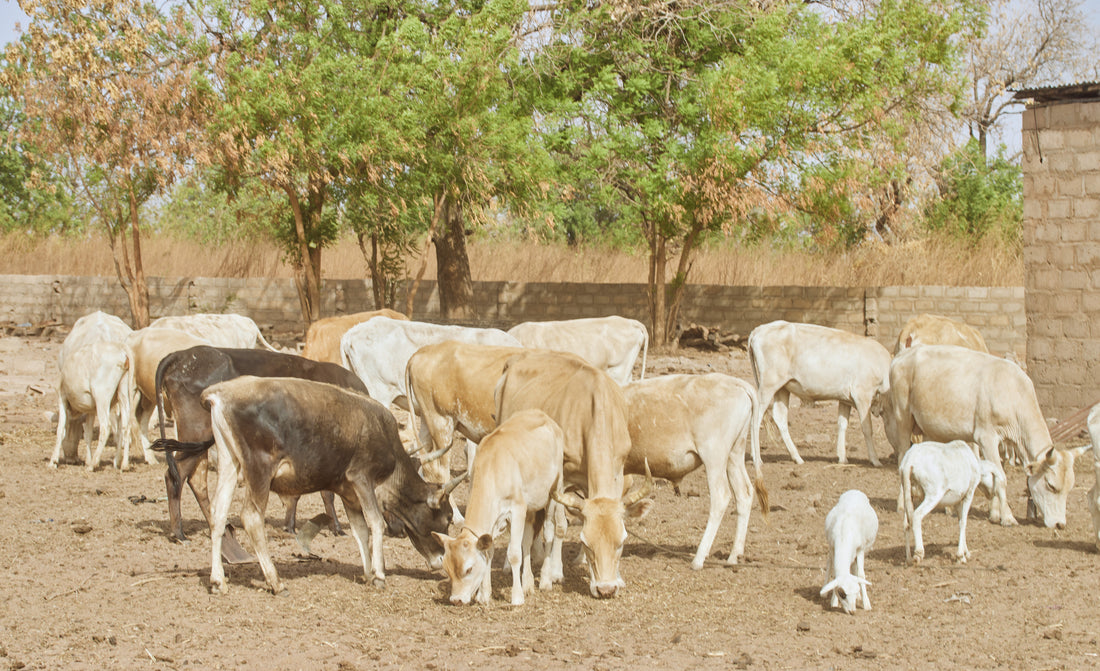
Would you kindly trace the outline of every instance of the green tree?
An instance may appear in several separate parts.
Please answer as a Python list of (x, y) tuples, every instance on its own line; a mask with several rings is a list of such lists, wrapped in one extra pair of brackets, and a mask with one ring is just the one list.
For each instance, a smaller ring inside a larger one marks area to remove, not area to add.
[(557, 38), (543, 49), (544, 87), (554, 92), (555, 107), (545, 109), (551, 146), (587, 194), (616, 198), (625, 221), (637, 222), (647, 242), (650, 264), (650, 325), (655, 342), (665, 342), (674, 328), (695, 249), (705, 231), (731, 232), (755, 210), (803, 212), (819, 218), (818, 238), (844, 238), (866, 208), (856, 197), (866, 192), (866, 181), (893, 177), (871, 160), (876, 141), (901, 142), (904, 115), (923, 95), (944, 90), (957, 18), (935, 6), (913, 0), (886, 1), (865, 17), (833, 21), (801, 2), (614, 2), (594, 3), (572, 0), (548, 10)]
[(943, 232), (976, 242), (986, 235), (996, 235), (1007, 244), (1019, 244), (1021, 237), (1022, 207), (1022, 174), (1020, 168), (1005, 157), (1005, 149), (1003, 145), (998, 148), (995, 154), (987, 159), (982, 143), (976, 137), (945, 159), (936, 179), (940, 197), (927, 208), (925, 222), (930, 230)]
[(34, 152), (28, 151), (17, 140), (19, 126), (23, 122), (13, 99), (0, 100), (0, 149), (0, 231), (46, 234), (75, 232), (83, 229), (86, 217), (73, 201), (64, 183), (57, 179), (51, 179), (49, 167), (35, 161)]

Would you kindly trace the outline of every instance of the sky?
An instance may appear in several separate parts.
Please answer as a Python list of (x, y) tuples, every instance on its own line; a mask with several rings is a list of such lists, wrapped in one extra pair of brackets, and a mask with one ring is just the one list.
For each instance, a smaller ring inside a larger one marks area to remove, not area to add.
[[(17, 36), (15, 27), (17, 23), (25, 27), (27, 19), (15, 0), (0, 0), (0, 46), (4, 45)], [(1007, 118), (1002, 130), (1001, 141), (1005, 142), (1010, 154), (1018, 150), (1020, 145), (1020, 111), (1017, 107)], [(1085, 0), (1084, 5), (1088, 20), (1098, 34), (1100, 34), (1100, 0)]]

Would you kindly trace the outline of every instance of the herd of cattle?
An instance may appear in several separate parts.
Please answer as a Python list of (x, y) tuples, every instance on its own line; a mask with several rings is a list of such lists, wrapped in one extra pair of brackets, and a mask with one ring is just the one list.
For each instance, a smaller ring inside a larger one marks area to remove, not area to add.
[[(293, 532), (297, 497), (320, 491), (335, 532), (342, 533), (332, 502), (340, 496), (369, 581), (385, 583), (382, 534), (406, 536), (434, 569), (443, 568), (450, 579), (452, 603), (488, 602), (494, 539), (509, 529), (507, 560), (513, 575), (511, 602), (519, 605), (533, 588), (532, 551), (543, 555), (539, 589), (563, 580), (562, 545), (569, 513), (581, 520), (581, 546), (593, 597), (613, 597), (624, 584), (619, 568), (628, 517), (648, 513), (654, 477), (678, 482), (702, 465), (711, 497), (708, 521), (691, 566), (701, 569), (732, 498), (738, 518), (729, 564), (743, 555), (754, 496), (766, 518), (769, 507), (760, 454), (760, 427), (768, 407), (791, 459), (803, 463), (786, 425), (791, 394), (808, 401), (838, 400), (837, 460), (846, 463), (845, 433), (852, 407), (858, 415), (872, 465), (881, 466), (872, 437), (871, 416), (880, 416), (901, 472), (898, 505), (916, 545), (914, 560), (923, 558), (921, 519), (936, 506), (957, 506), (960, 524), (958, 560), (966, 562), (965, 519), (978, 486), (990, 493), (990, 521), (1017, 524), (1007, 502), (1002, 456), (1025, 463), (1030, 506), (1047, 527), (1064, 527), (1075, 459), (1092, 446), (1055, 450), (1029, 378), (1015, 362), (990, 355), (977, 330), (931, 314), (913, 318), (900, 334), (893, 355), (871, 338), (812, 324), (774, 322), (754, 328), (747, 342), (755, 385), (725, 374), (644, 376), (648, 334), (642, 323), (620, 317), (523, 323), (507, 331), (413, 322), (399, 313), (385, 310), (319, 320), (310, 327), (301, 356), (273, 349), (252, 321), (239, 315), (167, 316), (136, 332), (118, 318), (98, 311), (79, 319), (61, 347), (57, 440), (49, 466), (77, 461), (81, 426), (85, 440), (84, 464), (96, 469), (110, 434), (116, 437), (115, 467), (128, 469), (130, 446), (139, 444), (148, 463), (164, 452), (171, 535), (184, 539), (180, 498), (187, 482), (211, 528), (211, 589), (226, 591), (223, 563), (250, 560), (226, 523), (237, 484), (246, 487), (240, 518), (271, 591), (284, 591), (268, 552), (263, 521), (272, 491), (287, 503), (286, 527)], [(878, 519), (861, 491), (845, 493), (825, 521), (831, 557), (822, 596), (851, 613), (858, 599), (869, 609), (863, 558), (877, 535)], [(393, 408), (408, 410), (415, 444), (405, 448)], [(451, 452), (466, 445), (468, 471), (451, 478)], [(1100, 541), (1100, 485), (1088, 496), (1098, 548)], [(216, 448), (217, 478), (212, 502), (207, 488), (208, 453)], [(454, 488), (470, 479), (464, 516), (452, 500)], [(1100, 444), (1100, 409), (1087, 420), (1093, 445)], [(161, 438), (150, 443), (147, 430), (156, 410)], [(173, 418), (175, 438), (165, 434), (165, 416)], [(95, 421), (101, 430), (93, 453), (91, 443)], [(630, 381), (640, 355), (642, 375)]]

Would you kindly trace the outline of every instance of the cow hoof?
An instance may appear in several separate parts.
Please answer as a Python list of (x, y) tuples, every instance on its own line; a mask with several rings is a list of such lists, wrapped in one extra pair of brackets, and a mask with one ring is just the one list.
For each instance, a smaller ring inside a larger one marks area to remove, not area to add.
[(48, 468), (55, 469), (55, 471), (58, 467), (58, 463), (57, 461), (53, 461), (51, 460), (48, 464)]
[(967, 552), (963, 554), (956, 555), (956, 562), (962, 564), (966, 564), (971, 554)]
[(210, 592), (212, 595), (219, 596), (226, 594), (228, 590), (227, 586), (223, 583), (211, 583), (210, 588)]
[(696, 570), (697, 571), (702, 569), (703, 567), (703, 562), (697, 562), (693, 561), (690, 566), (692, 570)]
[(385, 578), (374, 577), (371, 581), (372, 586), (377, 589), (381, 590), (385, 589), (386, 583)]
[(872, 460), (871, 462), (872, 466), (877, 468), (882, 466), (882, 462), (878, 460)]
[(1002, 517), (1000, 521), (1001, 526), (1006, 527), (1018, 526), (1018, 521), (1011, 515), (1007, 515)]
[(284, 586), (280, 586), (279, 590), (273, 590), (273, 594), (278, 597), (289, 597), (290, 593), (288, 589)]
[(914, 564), (918, 564), (922, 562), (924, 558), (924, 554), (922, 553), (915, 553), (913, 557), (913, 562)]

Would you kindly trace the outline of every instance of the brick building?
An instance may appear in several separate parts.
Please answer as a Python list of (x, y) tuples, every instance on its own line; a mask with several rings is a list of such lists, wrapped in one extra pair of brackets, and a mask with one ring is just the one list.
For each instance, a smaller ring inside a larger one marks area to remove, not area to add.
[(1100, 399), (1100, 82), (1019, 91), (1014, 98), (1027, 101), (1022, 122), (1023, 219), (1027, 366), (1046, 417), (1064, 418), (1076, 409)]

